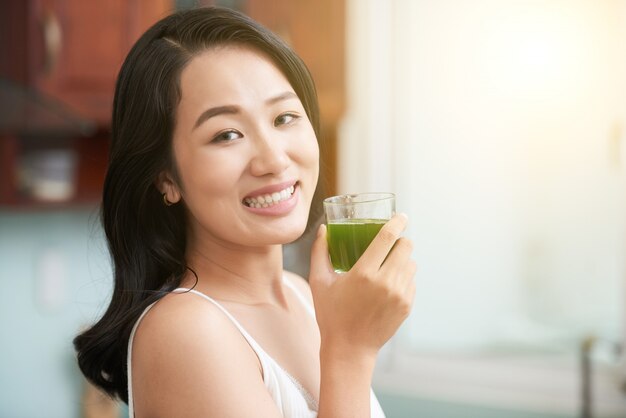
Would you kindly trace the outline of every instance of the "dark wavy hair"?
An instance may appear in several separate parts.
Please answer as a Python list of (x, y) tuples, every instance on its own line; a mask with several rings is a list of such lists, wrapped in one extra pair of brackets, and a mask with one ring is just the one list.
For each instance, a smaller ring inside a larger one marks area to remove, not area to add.
[(176, 168), (172, 152), (172, 135), (176, 121), (174, 115), (181, 96), (180, 73), (195, 55), (214, 47), (227, 44), (245, 45), (267, 55), (287, 78), (303, 105), (319, 139), (319, 111), (314, 83), (304, 63), (284, 42), (268, 30), (241, 13), (226, 8), (210, 7), (176, 12), (153, 25), (134, 45), (122, 65), (116, 84), (113, 110), (110, 158), (103, 190), (101, 217), (113, 265), (114, 285), (111, 301), (105, 313), (92, 327), (75, 337), (74, 342), (80, 369), (87, 379), (110, 395), (127, 403), (127, 346), (132, 327), (146, 307), (180, 285), (187, 268), (185, 259), (187, 222), (183, 203), (167, 207), (155, 185), (159, 173), (168, 170), (176, 176)]

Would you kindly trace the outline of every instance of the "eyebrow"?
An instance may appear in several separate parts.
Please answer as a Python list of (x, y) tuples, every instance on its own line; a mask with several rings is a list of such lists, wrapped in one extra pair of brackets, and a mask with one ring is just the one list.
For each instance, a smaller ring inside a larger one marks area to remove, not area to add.
[[(240, 112), (240, 107), (233, 105), (224, 105), (226, 106), (221, 106), (210, 108), (205, 111), (199, 116), (194, 125), (193, 129), (195, 129), (203, 123), (209, 119), (216, 116), (224, 114), (236, 114)], [(269, 98), (266, 102), (267, 105), (271, 105), (284, 100), (297, 99), (298, 97), (294, 92), (290, 91), (286, 91), (276, 96)]]

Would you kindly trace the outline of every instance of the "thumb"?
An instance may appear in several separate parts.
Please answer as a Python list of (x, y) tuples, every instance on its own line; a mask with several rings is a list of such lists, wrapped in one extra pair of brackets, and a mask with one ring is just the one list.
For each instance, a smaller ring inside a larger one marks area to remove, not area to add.
[(329, 277), (334, 271), (330, 262), (328, 249), (328, 245), (326, 237), (326, 226), (322, 223), (318, 229), (316, 237), (312, 245), (310, 263), (310, 279), (314, 280)]

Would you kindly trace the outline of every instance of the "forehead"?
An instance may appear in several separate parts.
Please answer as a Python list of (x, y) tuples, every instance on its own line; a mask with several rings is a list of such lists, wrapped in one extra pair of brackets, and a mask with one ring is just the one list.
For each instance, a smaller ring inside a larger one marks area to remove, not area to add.
[(235, 104), (228, 101), (244, 102), (248, 100), (265, 99), (267, 94), (273, 94), (284, 91), (294, 91), (287, 79), (271, 59), (261, 52), (248, 47), (235, 45), (228, 45), (209, 49), (194, 56), (182, 72), (180, 81), (181, 93), (181, 104), (196, 104), (205, 103), (213, 105)]

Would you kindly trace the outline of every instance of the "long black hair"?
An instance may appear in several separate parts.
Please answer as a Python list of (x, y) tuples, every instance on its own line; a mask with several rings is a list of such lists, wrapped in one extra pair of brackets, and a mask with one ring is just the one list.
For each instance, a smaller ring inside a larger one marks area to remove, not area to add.
[(153, 25), (135, 44), (124, 61), (117, 79), (113, 110), (110, 159), (103, 189), (101, 217), (113, 265), (114, 288), (108, 309), (97, 323), (74, 339), (80, 369), (89, 380), (112, 396), (128, 402), (126, 361), (128, 341), (133, 325), (146, 307), (180, 285), (187, 268), (185, 259), (187, 222), (183, 203), (167, 206), (155, 184), (159, 173), (168, 170), (176, 177), (176, 168), (172, 152), (172, 135), (175, 123), (175, 110), (181, 97), (180, 75), (184, 67), (197, 54), (219, 45), (236, 44), (250, 47), (268, 56), (287, 78), (301, 101), (316, 133), (319, 138), (319, 110), (314, 84), (305, 64), (284, 42), (268, 30), (241, 13), (226, 8), (210, 7), (176, 12)]

